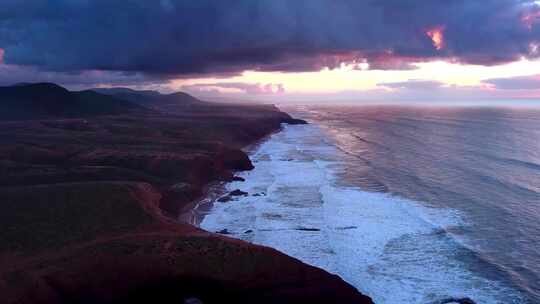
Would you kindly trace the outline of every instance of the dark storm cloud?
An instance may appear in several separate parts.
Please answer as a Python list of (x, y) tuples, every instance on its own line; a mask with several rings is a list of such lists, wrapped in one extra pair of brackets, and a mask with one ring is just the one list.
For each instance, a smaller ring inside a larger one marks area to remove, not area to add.
[[(489, 65), (516, 60), (522, 57), (535, 57), (537, 52), (534, 46), (540, 38), (540, 24), (536, 25), (538, 8), (532, 1), (516, 0), (374, 0), (368, 1), (346, 0), (234, 0), (230, 1), (214, 0), (181, 1), (177, 0), (0, 0), (0, 48), (5, 50), (4, 61), (8, 64), (30, 66), (49, 71), (71, 72), (89, 70), (140, 72), (158, 77), (187, 77), (197, 74), (236, 73), (246, 69), (270, 71), (306, 71), (337, 67), (343, 62), (358, 64), (368, 62), (373, 69), (414, 69), (410, 63), (435, 59), (443, 59), (458, 62)], [(438, 27), (445, 46), (437, 50), (426, 32)]]
[(162, 79), (153, 77), (144, 73), (138, 72), (106, 71), (95, 71), (97, 70), (70, 72), (60, 73), (40, 70), (35, 67), (29, 67), (13, 65), (4, 65), (0, 64), (0, 86), (12, 85), (18, 83), (31, 82), (29, 83), (40, 82), (50, 82), (59, 83), (71, 89), (82, 89), (90, 87), (108, 86), (112, 84), (116, 86), (142, 87), (146, 88), (155, 87), (160, 87), (165, 84)]

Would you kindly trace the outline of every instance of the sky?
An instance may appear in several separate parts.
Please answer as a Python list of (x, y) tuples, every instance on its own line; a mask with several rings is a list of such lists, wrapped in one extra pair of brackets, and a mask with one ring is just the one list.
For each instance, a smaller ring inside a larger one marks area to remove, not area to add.
[(26, 0), (0, 0), (0, 86), (24, 82), (54, 82), (75, 90), (96, 87), (127, 87), (168, 92), (182, 90), (207, 99), (256, 100), (285, 102), (392, 101), (397, 102), (471, 100), (540, 100), (540, 2), (528, 0), (268, 0)]

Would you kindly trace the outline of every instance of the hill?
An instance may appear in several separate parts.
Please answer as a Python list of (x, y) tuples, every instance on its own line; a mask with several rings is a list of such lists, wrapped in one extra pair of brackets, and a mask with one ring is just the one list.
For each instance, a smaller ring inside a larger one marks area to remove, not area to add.
[(189, 107), (204, 104), (204, 102), (184, 92), (177, 92), (169, 94), (163, 94), (157, 91), (145, 90), (135, 90), (127, 88), (98, 88), (92, 90), (101, 94), (104, 94), (135, 103), (147, 107), (155, 109), (163, 109), (167, 107)]
[(77, 92), (72, 92), (60, 86), (50, 83), (36, 83), (34, 84), (19, 84), (14, 86), (0, 87), (0, 120), (25, 120), (59, 118), (79, 118), (96, 116), (101, 115), (110, 115), (121, 114), (131, 112), (149, 112), (149, 110), (140, 105), (108, 95), (98, 93), (90, 90)]

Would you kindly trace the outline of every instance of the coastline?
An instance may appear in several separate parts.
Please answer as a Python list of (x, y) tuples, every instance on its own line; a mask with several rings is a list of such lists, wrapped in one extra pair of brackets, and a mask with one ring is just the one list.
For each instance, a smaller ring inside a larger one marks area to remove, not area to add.
[[(204, 212), (209, 210), (213, 207), (213, 202), (227, 194), (226, 185), (230, 183), (233, 180), (229, 180), (225, 181), (215, 181), (210, 183), (204, 187), (203, 193), (200, 197), (185, 205), (178, 217), (179, 221), (185, 223), (198, 227), (204, 218)], [(274, 135), (283, 131), (283, 127), (280, 126), (280, 128), (269, 133), (262, 138), (258, 139), (242, 148), (242, 150), (251, 162), (252, 156), (259, 147), (267, 141)], [(236, 171), (232, 173), (235, 174), (243, 171)], [(199, 208), (202, 208), (202, 213), (199, 212)]]
[(222, 181), (218, 182), (214, 182), (206, 186), (201, 197), (185, 205), (178, 217), (178, 220), (182, 223), (186, 223), (193, 226), (198, 227), (200, 223), (204, 218), (204, 214), (200, 214), (198, 211), (202, 206), (206, 206), (210, 209), (213, 201), (227, 193), (225, 190), (225, 185), (227, 182)]
[[(234, 181), (225, 187), (229, 192), (238, 189), (250, 195), (234, 197), (231, 201), (216, 202), (211, 212), (206, 215), (201, 227), (210, 231), (223, 232), (230, 236), (256, 244), (275, 248), (304, 262), (338, 275), (363, 292), (370, 295), (376, 303), (443, 303), (452, 299), (480, 303), (528, 303), (528, 296), (515, 281), (505, 279), (505, 272), (496, 273), (496, 265), (469, 259), (470, 255), (480, 254), (453, 234), (469, 224), (458, 210), (426, 201), (386, 192), (366, 174), (366, 165), (346, 151), (361, 151), (366, 142), (352, 140), (347, 135), (354, 132), (338, 120), (336, 128), (342, 126), (342, 132), (333, 133), (331, 128), (323, 128), (330, 119), (314, 119), (313, 125), (287, 127), (250, 156), (255, 166), (254, 170), (240, 174), (244, 182)], [(372, 159), (380, 161), (378, 165), (386, 161), (385, 157), (371, 155)], [(391, 150), (400, 155), (402, 145), (394, 145)], [(409, 184), (392, 184), (405, 187)], [(412, 251), (417, 259), (411, 258)], [(392, 181), (385, 180), (390, 186)]]
[[(234, 106), (221, 106), (226, 116), (196, 118), (198, 123), (211, 122), (220, 132), (196, 133), (209, 137), (219, 135), (222, 141), (232, 140), (228, 145), (203, 142), (193, 144), (183, 139), (177, 143), (174, 131), (171, 137), (157, 139), (165, 143), (174, 140), (171, 147), (195, 147), (175, 155), (156, 144), (155, 129), (188, 126), (197, 130), (191, 113), (178, 117), (146, 112), (138, 118), (132, 116), (91, 118), (84, 121), (85, 130), (100, 130), (114, 122), (124, 124), (109, 130), (111, 142), (125, 141), (126, 132), (145, 147), (152, 144), (160, 148), (153, 153), (134, 151), (131, 143), (125, 150), (106, 150), (93, 146), (93, 151), (75, 155), (60, 144), (50, 147), (47, 153), (61, 159), (58, 153), (67, 153), (76, 167), (65, 169), (52, 162), (49, 167), (51, 172), (46, 181), (41, 172), (34, 172), (33, 166), (19, 168), (16, 176), (6, 178), (0, 193), (9, 202), (1, 232), (8, 241), (0, 249), (0, 292), (8, 303), (37, 303), (42, 304), (78, 302), (111, 303), (141, 302), (196, 298), (207, 304), (226, 301), (270, 303), (371, 303), (370, 299), (336, 276), (308, 265), (268, 247), (258, 246), (204, 231), (191, 225), (179, 222), (173, 212), (187, 208), (215, 182), (230, 180), (235, 170), (247, 170), (253, 167), (246, 154), (238, 149), (253, 145), (279, 130), (281, 123), (301, 123), (273, 106), (257, 106), (243, 107), (253, 113), (229, 114)], [(31, 142), (41, 142), (51, 134), (69, 141), (74, 139), (72, 125), (82, 123), (77, 120), (61, 121), (46, 121), (50, 128), (43, 128), (44, 121), (5, 122), (11, 127), (12, 134), (22, 134)], [(20, 155), (11, 153), (11, 135), (3, 137), (6, 160)], [(45, 153), (31, 145), (23, 147), (32, 160)], [(148, 130), (140, 131), (140, 119)], [(36, 216), (22, 221), (29, 212)], [(111, 171), (117, 173), (111, 182)], [(37, 224), (45, 229), (32, 229)], [(163, 202), (175, 204), (165, 206)], [(22, 239), (28, 243), (18, 243)]]

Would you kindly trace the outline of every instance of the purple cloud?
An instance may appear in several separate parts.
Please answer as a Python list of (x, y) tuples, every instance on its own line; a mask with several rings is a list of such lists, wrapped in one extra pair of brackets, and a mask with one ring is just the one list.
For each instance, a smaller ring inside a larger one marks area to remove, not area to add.
[(482, 82), (489, 84), (493, 86), (497, 89), (504, 90), (540, 90), (540, 75), (535, 75), (533, 76), (525, 76), (519, 77), (505, 78), (489, 79)]
[(154, 78), (139, 72), (103, 71), (88, 71), (64, 72), (44, 71), (34, 67), (30, 67), (13, 65), (2, 64), (0, 59), (0, 86), (11, 85), (18, 83), (29, 82), (54, 82), (59, 83), (71, 89), (84, 89), (90, 87), (108, 86), (112, 84), (118, 86), (126, 86), (146, 88), (157, 88), (161, 89), (165, 84), (162, 79)]

